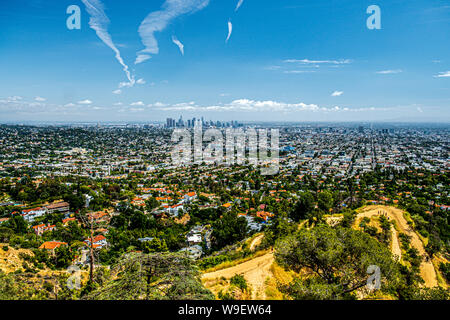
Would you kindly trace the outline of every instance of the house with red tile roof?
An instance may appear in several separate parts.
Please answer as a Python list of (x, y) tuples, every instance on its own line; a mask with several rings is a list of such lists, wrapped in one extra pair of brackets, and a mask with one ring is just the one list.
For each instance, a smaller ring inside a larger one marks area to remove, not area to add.
[(145, 200), (143, 198), (139, 197), (135, 197), (131, 202), (133, 205), (138, 206), (145, 206)]
[(69, 212), (70, 208), (70, 207), (69, 203), (65, 202), (58, 202), (46, 206), (47, 211), (50, 213), (57, 213), (55, 212), (64, 213)]
[(46, 241), (48, 242), (44, 242), (39, 248), (39, 249), (43, 249), (48, 250), (53, 254), (55, 253), (55, 249), (60, 247), (63, 246), (67, 246), (67, 244), (66, 242), (54, 241)]
[(72, 218), (67, 218), (62, 220), (62, 222), (64, 226), (68, 225), (71, 221), (76, 221), (76, 218), (74, 217), (70, 217)]
[(256, 213), (257, 217), (261, 218), (266, 221), (268, 220), (266, 219), (273, 217), (273, 213), (263, 211), (259, 211)]
[(33, 222), (35, 219), (44, 215), (47, 213), (47, 209), (45, 208), (39, 207), (38, 207), (30, 209), (22, 210), (21, 214), (24, 219), (29, 222)]
[(155, 199), (160, 202), (167, 203), (169, 201), (173, 200), (172, 197), (156, 197)]
[(224, 208), (229, 210), (230, 209), (231, 209), (232, 204), (230, 203), (226, 203), (222, 205), (223, 208), (224, 206)]
[(0, 224), (1, 224), (9, 220), (11, 218), (0, 218)]
[[(103, 248), (103, 247), (108, 245), (108, 243), (105, 236), (103, 235), (98, 235), (94, 237), (93, 238), (92, 240), (93, 248)], [(88, 246), (92, 245), (91, 244), (91, 238), (89, 238), (83, 241)]]
[(54, 225), (47, 224), (49, 225), (42, 224), (38, 224), (40, 225), (33, 226), (32, 228), (35, 233), (40, 236), (41, 235), (45, 232), (54, 230), (57, 227)]
[(190, 202), (196, 199), (197, 197), (197, 196), (196, 192), (189, 192), (184, 195), (184, 200), (189, 203)]
[(97, 222), (109, 222), (111, 217), (110, 218), (110, 214), (106, 211), (100, 211), (96, 212), (92, 212), (87, 214), (88, 218), (91, 219), (92, 219)]

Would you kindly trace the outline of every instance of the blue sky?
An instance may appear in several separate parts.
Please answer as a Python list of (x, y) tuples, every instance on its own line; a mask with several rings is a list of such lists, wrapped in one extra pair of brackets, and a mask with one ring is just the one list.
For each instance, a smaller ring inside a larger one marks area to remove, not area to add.
[[(15, 0), (0, 2), (0, 121), (146, 121), (163, 120), (167, 117), (203, 117), (214, 120), (303, 121), (417, 121), (450, 122), (450, 0), (370, 0), (278, 0), (244, 0), (236, 11), (239, 0), (40, 0)], [(69, 30), (66, 26), (66, 8), (77, 4), (81, 10), (81, 30)], [(378, 5), (381, 10), (381, 30), (369, 30), (366, 25), (368, 5)], [(95, 27), (111, 38), (109, 46), (96, 34)], [(130, 74), (128, 78), (111, 45), (118, 51)], [(175, 43), (174, 38), (184, 45), (184, 55)], [(137, 56), (147, 57), (146, 61), (135, 64)], [(102, 7), (109, 23), (99, 13), (98, 6)], [(227, 42), (229, 21), (233, 27)]]

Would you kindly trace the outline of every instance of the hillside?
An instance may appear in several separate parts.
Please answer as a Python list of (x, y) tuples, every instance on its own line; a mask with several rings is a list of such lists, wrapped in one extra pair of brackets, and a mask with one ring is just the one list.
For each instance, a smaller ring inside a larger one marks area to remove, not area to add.
[[(41, 299), (57, 299), (61, 287), (66, 285), (65, 279), (71, 274), (64, 270), (52, 270), (47, 267), (41, 269), (33, 268), (33, 272), (25, 271), (25, 264), (31, 265), (21, 257), (23, 255), (34, 256), (33, 250), (27, 249), (16, 249), (5, 244), (0, 244), (0, 270), (6, 274), (13, 274), (16, 279), (21, 285), (21, 291), (34, 292), (34, 298)], [(87, 282), (88, 272), (82, 269), (81, 274), (81, 282), (83, 283)], [(19, 273), (14, 273), (18, 271), (22, 271)]]
[(266, 298), (265, 291), (265, 284), (267, 277), (271, 277), (271, 273), (270, 269), (274, 261), (273, 253), (270, 252), (263, 255), (237, 265), (217, 271), (206, 273), (202, 275), (202, 282), (216, 294), (221, 289), (221, 285), (217, 286), (222, 278), (229, 279), (237, 274), (243, 275), (249, 285), (251, 286), (252, 292), (251, 296), (252, 300), (264, 299)]
[[(364, 217), (371, 219), (370, 225), (379, 228), (376, 217), (383, 213), (395, 224), (391, 229), (392, 235), (391, 246), (391, 250), (393, 254), (398, 260), (402, 260), (402, 251), (398, 234), (403, 233), (411, 237), (411, 246), (417, 249), (420, 255), (424, 257), (420, 267), (420, 275), (425, 280), (424, 287), (434, 287), (438, 285), (445, 286), (447, 285), (438, 282), (438, 275), (433, 265), (433, 261), (429, 257), (424, 248), (424, 244), (419, 236), (408, 224), (407, 220), (404, 215), (404, 211), (394, 207), (377, 205), (379, 206), (369, 206), (363, 207), (357, 210), (357, 215), (353, 227), (359, 230), (359, 224)], [(206, 287), (213, 291), (216, 296), (220, 290), (227, 289), (228, 283), (224, 280), (228, 280), (235, 275), (240, 274), (245, 278), (251, 289), (251, 300), (259, 299), (274, 298), (266, 295), (268, 287), (276, 277), (273, 272), (275, 266), (273, 253), (269, 252), (262, 255), (258, 255), (254, 258), (220, 270), (204, 273), (202, 276), (202, 281)], [(253, 250), (263, 237), (262, 235), (257, 235), (251, 242), (249, 247)], [(330, 225), (334, 225), (339, 221), (341, 217), (327, 217), (327, 221)], [(438, 256), (433, 259), (440, 259)]]
[[(0, 244), (0, 268), (3, 272), (8, 273), (21, 269), (24, 261), (20, 258), (19, 254), (34, 255), (32, 251), (28, 249), (16, 249), (7, 246), (7, 244)], [(7, 248), (7, 250), (3, 250)]]
[(409, 225), (404, 215), (404, 211), (394, 207), (374, 205), (365, 207), (358, 210), (358, 215), (355, 222), (355, 227), (358, 226), (360, 221), (365, 217), (370, 219), (385, 213), (390, 220), (395, 222), (395, 227), (391, 228), (392, 232), (392, 240), (391, 249), (393, 254), (400, 258), (401, 258), (401, 251), (398, 237), (398, 233), (403, 233), (411, 237), (411, 246), (417, 249), (420, 255), (424, 258), (420, 267), (420, 274), (424, 281), (426, 287), (433, 287), (438, 285), (437, 274), (432, 262), (425, 250), (423, 242), (415, 231)]

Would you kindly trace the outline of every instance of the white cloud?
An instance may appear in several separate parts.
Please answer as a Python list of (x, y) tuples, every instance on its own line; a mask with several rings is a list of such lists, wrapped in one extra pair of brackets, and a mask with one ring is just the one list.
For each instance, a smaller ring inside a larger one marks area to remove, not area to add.
[(317, 71), (305, 70), (286, 70), (284, 71), (283, 72), (283, 73), (288, 74), (295, 74), (310, 73), (314, 73)]
[(197, 108), (197, 105), (196, 107), (195, 102), (191, 101), (192, 102), (187, 102), (179, 103), (172, 106), (176, 108), (181, 108), (183, 110), (192, 110)]
[(241, 6), (243, 4), (244, 0), (239, 0), (236, 6), (235, 11), (239, 11), (238, 10)]
[(263, 101), (247, 99), (237, 99), (229, 103), (212, 105), (201, 106), (191, 102), (178, 103), (173, 105), (167, 105), (157, 108), (158, 110), (169, 111), (209, 111), (228, 112), (232, 111), (247, 112), (281, 112), (285, 113), (302, 112), (318, 112), (322, 113), (339, 112), (362, 112), (385, 111), (391, 110), (388, 108), (377, 108), (373, 107), (357, 108), (352, 108), (336, 106), (332, 107), (321, 107), (316, 104), (309, 104), (301, 102), (297, 103), (288, 103), (269, 100)]
[(36, 98), (35, 96), (35, 101), (42, 102), (46, 101), (48, 99), (46, 99), (42, 97), (37, 96)]
[(118, 86), (119, 90), (121, 88), (129, 87), (128, 88), (132, 87), (136, 84), (140, 84), (141, 85), (146, 83), (147, 82), (143, 79), (142, 78), (137, 80), (137, 82), (134, 78), (130, 80), (132, 81), (126, 82), (120, 82)]
[(378, 74), (397, 74), (402, 72), (402, 70), (398, 69), (394, 69), (396, 70), (385, 70), (375, 72)]
[(335, 91), (330, 95), (334, 97), (340, 96), (345, 92), (342, 91)]
[(129, 82), (120, 82), (118, 86), (120, 88), (129, 87), (133, 87), (136, 81), (133, 79)]
[(269, 100), (265, 101), (258, 101), (246, 99), (239, 99), (231, 102), (229, 106), (235, 109), (254, 111), (261, 110), (284, 111), (288, 110), (293, 110), (314, 111), (320, 108), (315, 104), (306, 104), (302, 102), (293, 104), (286, 103), (273, 101)]
[(172, 38), (173, 43), (178, 46), (180, 51), (183, 56), (184, 56), (184, 46), (174, 35)]
[(275, 65), (270, 66), (264, 67), (265, 70), (270, 70), (272, 71), (281, 69), (281, 66)]
[(135, 63), (136, 64), (142, 63), (150, 58), (150, 54), (158, 54), (159, 50), (158, 43), (155, 37), (155, 32), (160, 32), (164, 30), (171, 21), (181, 15), (193, 13), (204, 8), (209, 5), (209, 0), (166, 0), (162, 6), (162, 10), (155, 11), (147, 15), (140, 25), (138, 31), (145, 48), (137, 53), (137, 57)]
[(136, 60), (135, 59), (135, 64), (139, 64), (145, 61), (150, 59), (151, 57), (150, 55), (140, 54), (138, 54)]
[(228, 21), (228, 35), (226, 39), (226, 42), (228, 42), (231, 36), (233, 28), (231, 21)]
[[(325, 107), (312, 103), (296, 102), (298, 103), (291, 103), (269, 100), (238, 99), (227, 103), (222, 103), (202, 105), (197, 104), (193, 101), (170, 104), (159, 102), (147, 105), (147, 107), (153, 107), (148, 110), (142, 101), (134, 102), (130, 105), (126, 106), (121, 102), (114, 103), (116, 112), (139, 112), (147, 110), (151, 111), (155, 110), (168, 111), (173, 110), (177, 111), (198, 112), (228, 112), (232, 111), (250, 113), (267, 113), (271, 112), (276, 113), (290, 114), (297, 113), (317, 113), (321, 114), (340, 113), (366, 113), (392, 111), (394, 108), (379, 108), (371, 107), (351, 108), (339, 106)], [(4, 110), (28, 113), (36, 112), (40, 113), (53, 114), (59, 112), (79, 112), (79, 104), (70, 103), (63, 106), (61, 105), (22, 101), (12, 101), (5, 99), (0, 99), (0, 112)], [(82, 100), (82, 104), (88, 104), (89, 108), (82, 110), (105, 110), (108, 108), (95, 106), (90, 100)], [(413, 110), (420, 112), (419, 106), (415, 105)], [(73, 110), (68, 107), (74, 107)], [(61, 109), (64, 107), (68, 109)]]
[(155, 102), (157, 103), (149, 104), (148, 107), (159, 107), (159, 108), (167, 106), (168, 105), (161, 102)]
[(79, 101), (78, 104), (85, 105), (89, 105), (93, 103), (91, 100), (87, 99), (85, 100)]
[(132, 82), (133, 77), (131, 75), (128, 67), (124, 62), (119, 51), (112, 40), (111, 36), (108, 32), (108, 26), (110, 21), (104, 11), (104, 7), (101, 1), (97, 0), (80, 0), (85, 4), (86, 9), (90, 16), (89, 25), (96, 33), (99, 38), (109, 47), (114, 51), (115, 57), (119, 63), (123, 66), (123, 70), (125, 73), (129, 81)]
[(7, 98), (7, 101), (12, 102), (14, 102), (19, 101), (23, 99), (21, 96), (11, 96)]
[(122, 90), (120, 89), (118, 89), (111, 92), (114, 94), (121, 94), (122, 92)]
[(446, 77), (450, 77), (450, 71), (445, 71), (447, 72), (441, 72), (437, 75), (436, 75), (433, 77), (439, 78)]
[(290, 63), (309, 64), (332, 64), (336, 65), (345, 64), (349, 64), (353, 61), (349, 59), (333, 60), (318, 60), (300, 59), (302, 60), (294, 59), (288, 59), (283, 61), (285, 63)]
[(47, 105), (41, 102), (31, 102), (27, 104), (31, 107), (43, 107)]
[(192, 111), (196, 110), (217, 111), (286, 111), (290, 110), (294, 111), (305, 111), (307, 110), (312, 111), (319, 110), (318, 106), (314, 104), (309, 105), (304, 103), (293, 104), (289, 104), (280, 102), (272, 101), (259, 101), (247, 99), (239, 99), (231, 102), (227, 104), (211, 105), (207, 106), (199, 106), (192, 102), (180, 103), (169, 106), (162, 108), (162, 110)]

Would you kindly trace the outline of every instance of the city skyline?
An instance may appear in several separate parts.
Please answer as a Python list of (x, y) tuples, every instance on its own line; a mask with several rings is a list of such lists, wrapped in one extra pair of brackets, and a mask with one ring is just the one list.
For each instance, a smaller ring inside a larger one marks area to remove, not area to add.
[[(0, 122), (54, 121), (69, 122), (157, 121), (164, 122), (166, 118), (193, 118), (202, 114), (206, 118), (224, 121), (331, 122), (450, 122), (450, 88), (450, 48), (447, 43), (450, 33), (450, 2), (415, 0), (405, 4), (388, 1), (342, 1), (339, 6), (328, 1), (257, 1), (172, 0), (123, 2), (106, 0), (20, 1), (2, 3), (0, 17), (0, 67), (7, 76), (2, 79), (0, 87)], [(375, 4), (381, 9), (381, 29), (367, 28), (368, 7)], [(66, 25), (70, 14), (67, 9), (72, 5), (80, 7), (80, 29), (69, 30)]]

